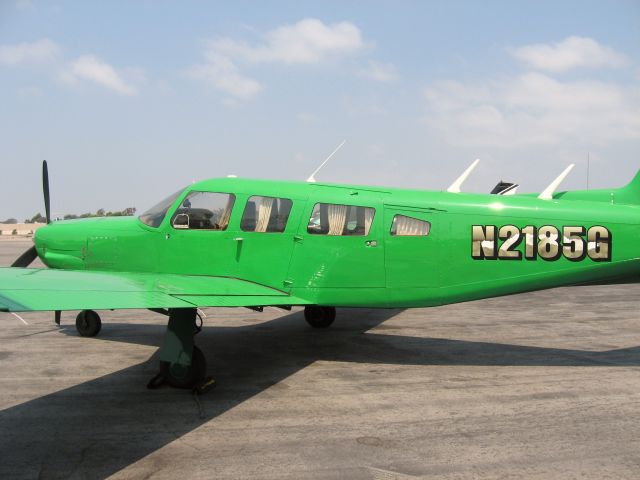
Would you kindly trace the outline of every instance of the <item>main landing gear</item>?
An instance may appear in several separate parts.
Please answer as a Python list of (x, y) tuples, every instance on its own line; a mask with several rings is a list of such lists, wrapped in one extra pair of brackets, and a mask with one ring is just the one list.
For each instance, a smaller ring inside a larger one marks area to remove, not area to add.
[(198, 393), (204, 393), (215, 386), (215, 381), (210, 377), (206, 377), (206, 370), (207, 366), (205, 357), (201, 350), (194, 344), (194, 337), (201, 329), (196, 322), (197, 310), (192, 308), (180, 308), (176, 309), (169, 309), (169, 319), (164, 339), (159, 351), (160, 371), (147, 385), (151, 389), (158, 388), (166, 383), (177, 388), (191, 388)]
[(336, 317), (336, 310), (334, 307), (318, 306), (305, 306), (304, 313), (305, 319), (308, 323), (308, 324), (314, 328), (327, 328), (333, 323)]
[[(101, 320), (99, 315), (94, 310), (83, 310), (76, 316), (76, 328), (79, 334), (84, 337), (94, 337), (101, 331)], [(56, 323), (59, 323), (56, 318)]]
[[(215, 386), (215, 381), (206, 375), (207, 366), (206, 359), (203, 353), (194, 343), (194, 336), (201, 330), (201, 326), (196, 321), (198, 314), (195, 308), (161, 310), (161, 313), (168, 314), (169, 318), (166, 333), (159, 351), (159, 373), (147, 384), (148, 388), (157, 388), (165, 384), (178, 388), (191, 388), (197, 393), (204, 393)], [(83, 310), (76, 316), (76, 328), (79, 334), (84, 337), (95, 337), (100, 331), (102, 326), (100, 317), (94, 310)], [(61, 312), (55, 311), (55, 322), (60, 326)]]

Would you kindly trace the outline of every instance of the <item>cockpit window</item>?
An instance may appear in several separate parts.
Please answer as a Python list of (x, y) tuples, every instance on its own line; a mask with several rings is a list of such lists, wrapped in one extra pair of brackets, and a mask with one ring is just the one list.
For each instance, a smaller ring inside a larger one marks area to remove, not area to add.
[(171, 195), (163, 200), (140, 215), (139, 218), (145, 225), (156, 228), (160, 226), (168, 210), (174, 203), (184, 190), (184, 188)]
[(175, 212), (171, 222), (172, 226), (177, 229), (225, 230), (227, 228), (235, 200), (235, 195), (224, 193), (192, 191), (185, 198), (179, 208)]

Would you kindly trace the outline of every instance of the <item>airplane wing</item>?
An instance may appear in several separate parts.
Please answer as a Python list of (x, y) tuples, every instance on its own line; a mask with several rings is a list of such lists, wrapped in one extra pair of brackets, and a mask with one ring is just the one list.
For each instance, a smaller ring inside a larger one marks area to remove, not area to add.
[(289, 295), (283, 291), (235, 278), (208, 276), (195, 276), (155, 273), (107, 272), (5, 267), (0, 269), (0, 311), (13, 312), (59, 310), (84, 310), (172, 308), (214, 307), (274, 306), (304, 305), (310, 302)]

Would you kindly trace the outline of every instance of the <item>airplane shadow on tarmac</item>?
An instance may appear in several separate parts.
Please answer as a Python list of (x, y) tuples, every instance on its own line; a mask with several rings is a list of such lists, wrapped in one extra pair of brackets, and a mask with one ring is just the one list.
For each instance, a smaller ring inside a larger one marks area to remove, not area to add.
[[(166, 388), (151, 392), (145, 389), (146, 381), (157, 371), (157, 360), (154, 354), (148, 361), (4, 410), (0, 412), (0, 478), (21, 476), (34, 478), (106, 477), (130, 465), (318, 360), (380, 364), (428, 366), (432, 365), (485, 366), (640, 366), (640, 347), (598, 352), (443, 339), (410, 337), (366, 332), (397, 314), (401, 310), (342, 309), (333, 327), (327, 330), (312, 330), (306, 325), (301, 311), (259, 324), (240, 327), (213, 326), (204, 328), (195, 340), (206, 355), (210, 373), (218, 382), (217, 389), (201, 398), (204, 414), (201, 418), (192, 396), (184, 391)], [(100, 339), (158, 346), (164, 333), (164, 326), (106, 323)], [(62, 331), (70, 335), (77, 335), (70, 325)]]

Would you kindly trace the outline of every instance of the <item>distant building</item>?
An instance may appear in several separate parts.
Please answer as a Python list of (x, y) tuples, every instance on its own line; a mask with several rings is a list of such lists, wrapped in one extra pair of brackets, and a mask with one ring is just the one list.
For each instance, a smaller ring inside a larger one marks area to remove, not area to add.
[[(45, 225), (44, 223), (35, 223), (31, 224), (19, 223), (14, 224), (0, 223), (0, 238), (5, 237), (12, 237), (19, 236), (24, 237), (33, 235), (36, 230), (41, 227)], [(12, 233), (15, 231), (17, 233)]]

